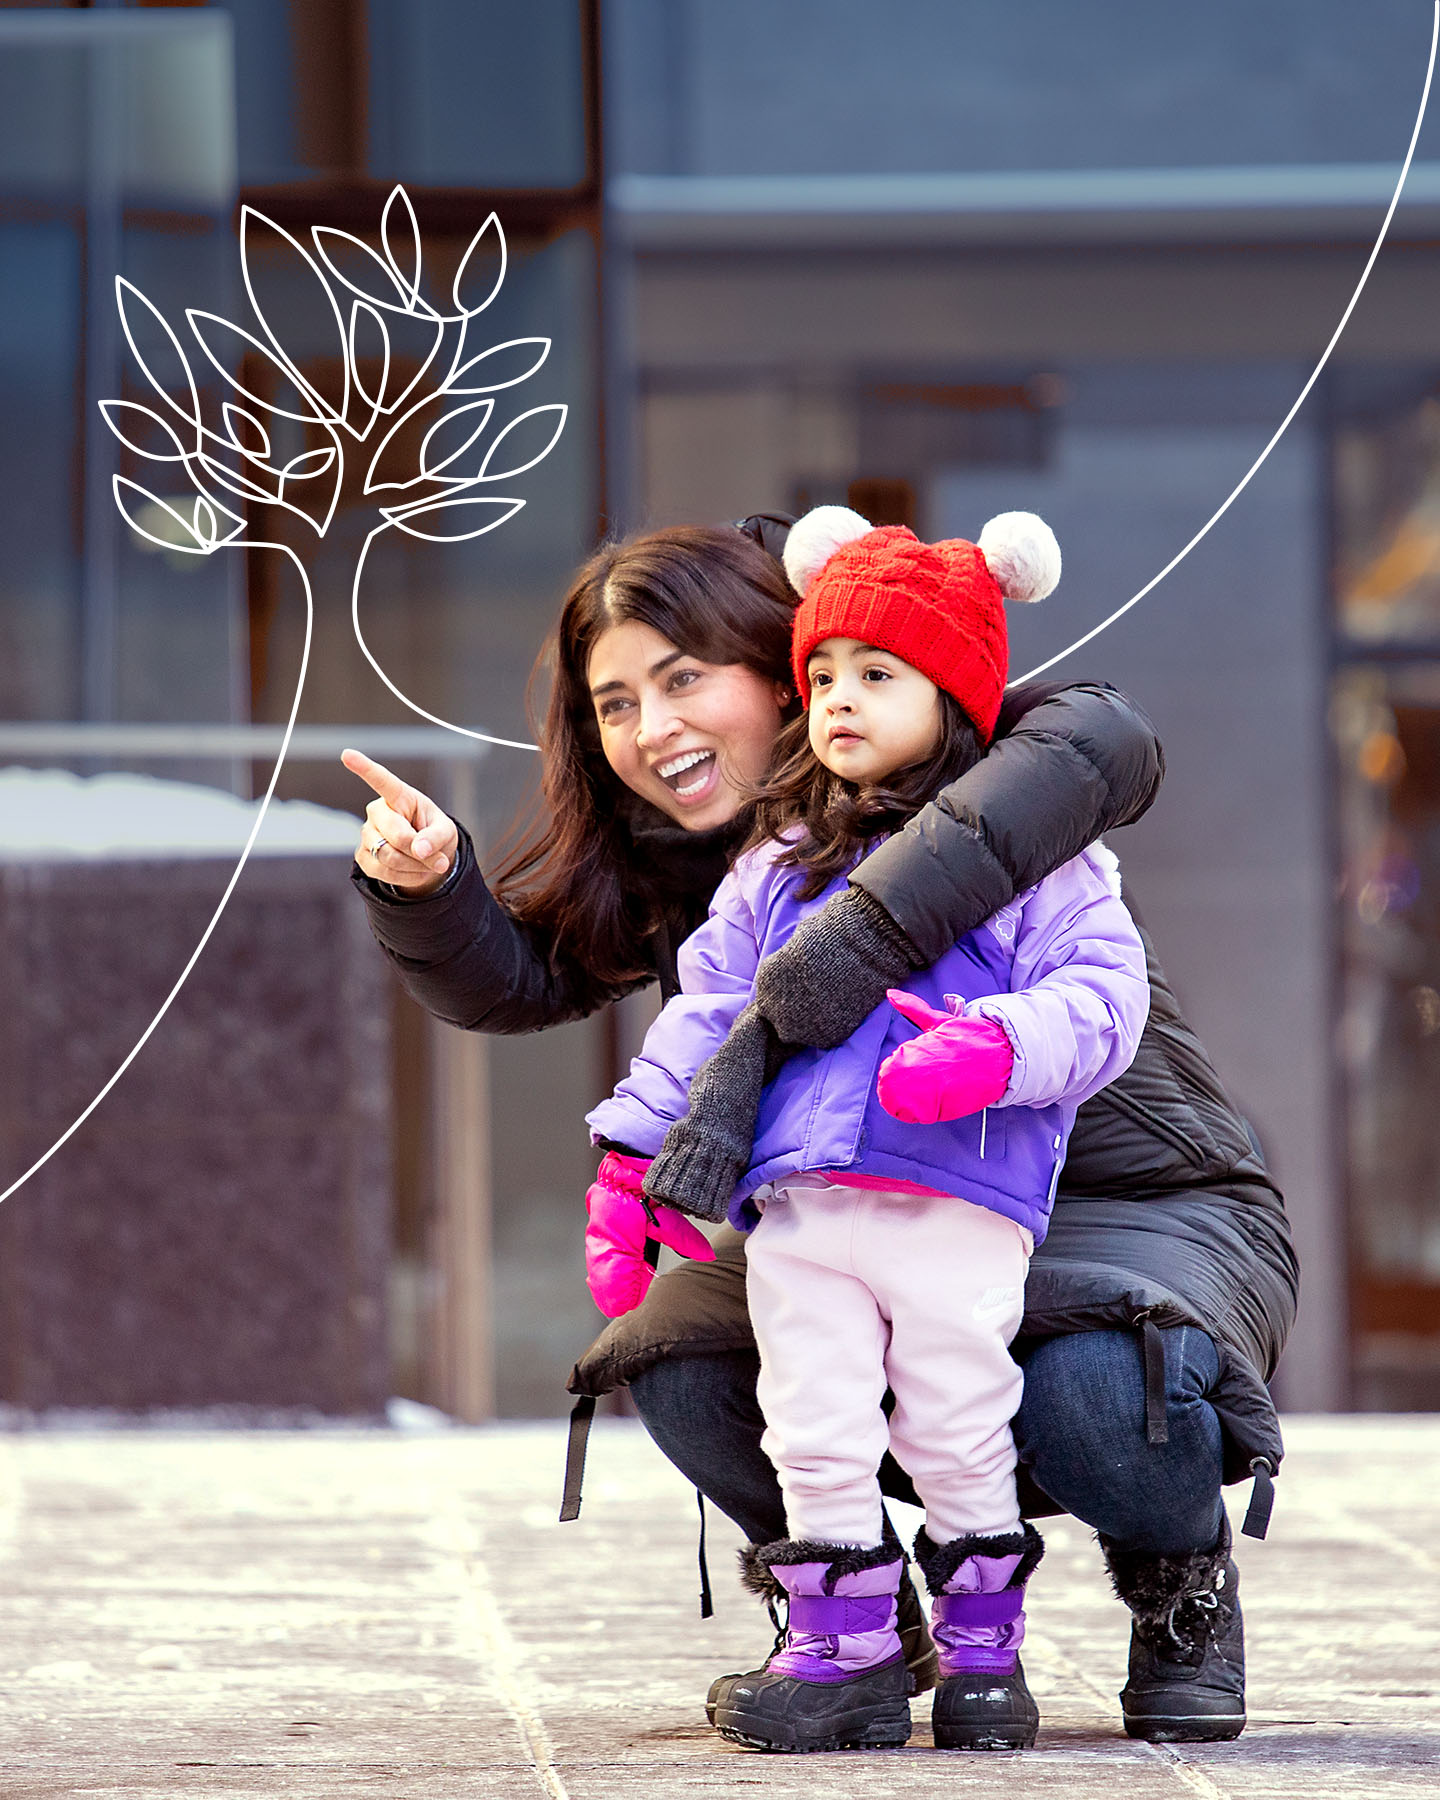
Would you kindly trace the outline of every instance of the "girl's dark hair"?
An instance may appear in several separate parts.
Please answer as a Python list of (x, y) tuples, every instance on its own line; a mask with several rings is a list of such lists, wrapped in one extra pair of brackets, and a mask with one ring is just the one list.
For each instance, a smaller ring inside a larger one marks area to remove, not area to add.
[(540, 817), (520, 820), (491, 885), (513, 918), (534, 931), (555, 964), (564, 966), (574, 988), (600, 1002), (606, 990), (654, 972), (646, 941), (657, 927), (658, 905), (638, 890), (629, 822), (639, 814), (666, 823), (618, 779), (605, 758), (588, 682), (589, 656), (607, 629), (633, 620), (650, 626), (680, 651), (717, 665), (742, 664), (767, 680), (789, 683), (794, 596), (779, 562), (735, 527), (672, 527), (601, 547), (576, 573), (554, 634), (536, 665), (535, 678), (548, 669), (553, 678), (544, 723), (536, 731), (542, 754)]
[(857, 786), (836, 776), (816, 757), (808, 741), (808, 718), (802, 715), (784, 728), (777, 740), (774, 772), (749, 792), (754, 822), (743, 848), (751, 850), (800, 824), (805, 834), (778, 857), (776, 862), (808, 871), (798, 897), (809, 900), (854, 865), (871, 839), (900, 828), (941, 789), (979, 762), (984, 751), (975, 727), (950, 693), (940, 689), (941, 727), (938, 743), (928, 757), (892, 772), (882, 784)]

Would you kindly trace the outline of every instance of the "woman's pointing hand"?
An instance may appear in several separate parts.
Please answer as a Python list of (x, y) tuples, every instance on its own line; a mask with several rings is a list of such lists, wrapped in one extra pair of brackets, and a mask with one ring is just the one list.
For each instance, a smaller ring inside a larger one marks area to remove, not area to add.
[(354, 858), (363, 873), (420, 898), (438, 889), (454, 864), (459, 834), (453, 821), (426, 795), (404, 782), (392, 772), (354, 748), (344, 750), (340, 761), (373, 789), (376, 796), (366, 807), (366, 821)]

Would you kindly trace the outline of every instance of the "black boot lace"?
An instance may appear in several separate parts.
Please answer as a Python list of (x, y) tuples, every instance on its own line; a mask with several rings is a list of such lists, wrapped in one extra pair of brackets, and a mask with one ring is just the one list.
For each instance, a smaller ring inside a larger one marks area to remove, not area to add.
[(788, 1626), (788, 1601), (786, 1607), (786, 1617), (782, 1618), (781, 1612), (776, 1600), (772, 1595), (766, 1594), (765, 1603), (771, 1623), (775, 1630), (775, 1639), (767, 1661), (785, 1649)]
[(1226, 1592), (1228, 1570), (1222, 1565), (1205, 1586), (1180, 1595), (1167, 1613), (1148, 1620), (1135, 1620), (1139, 1635), (1155, 1653), (1170, 1662), (1192, 1667), (1203, 1661), (1210, 1647), (1223, 1632), (1234, 1609)]

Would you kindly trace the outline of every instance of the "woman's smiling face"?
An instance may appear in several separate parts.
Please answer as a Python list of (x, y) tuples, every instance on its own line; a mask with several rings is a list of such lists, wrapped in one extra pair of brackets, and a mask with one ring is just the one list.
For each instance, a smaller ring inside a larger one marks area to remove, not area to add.
[(767, 770), (789, 690), (739, 663), (714, 664), (684, 653), (651, 626), (632, 620), (606, 628), (593, 645), (587, 675), (606, 761), (622, 782), (687, 830), (709, 830), (729, 822), (742, 806), (742, 785), (757, 781)]

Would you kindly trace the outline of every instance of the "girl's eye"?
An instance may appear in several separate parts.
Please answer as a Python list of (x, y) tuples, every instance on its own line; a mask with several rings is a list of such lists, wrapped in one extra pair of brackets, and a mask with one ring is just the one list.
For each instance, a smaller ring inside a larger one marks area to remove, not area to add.
[(891, 678), (889, 671), (878, 667), (871, 667), (864, 672), (864, 680), (874, 682), (882, 682)]
[(608, 699), (601, 703), (598, 709), (598, 716), (601, 722), (605, 722), (618, 715), (630, 702), (626, 699), (617, 697)]
[(810, 683), (813, 690), (827, 687), (830, 683), (831, 677), (823, 671), (816, 671), (810, 674)]
[(692, 669), (680, 669), (672, 672), (668, 685), (671, 691), (677, 688), (689, 686), (699, 679), (700, 671)]

